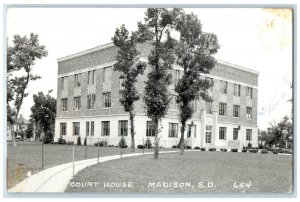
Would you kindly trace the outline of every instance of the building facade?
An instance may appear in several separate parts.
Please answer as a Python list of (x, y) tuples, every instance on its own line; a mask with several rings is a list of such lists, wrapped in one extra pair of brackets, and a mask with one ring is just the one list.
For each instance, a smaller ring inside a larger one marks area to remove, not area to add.
[[(119, 101), (122, 89), (119, 72), (113, 71), (117, 49), (113, 44), (107, 44), (88, 50), (58, 59), (57, 114), (55, 129), (55, 142), (61, 137), (67, 140), (76, 142), (78, 138), (87, 139), (87, 144), (93, 144), (98, 141), (107, 141), (109, 145), (117, 145), (121, 137), (124, 137), (128, 145), (132, 145), (129, 130), (129, 114), (125, 112)], [(258, 75), (256, 71), (218, 60), (210, 74), (203, 75), (214, 84), (208, 92), (213, 97), (213, 102), (206, 102), (200, 99), (193, 103), (194, 113), (192, 119), (188, 121), (185, 136), (186, 144), (192, 147), (239, 148), (246, 146), (250, 143), (255, 147), (257, 146), (258, 129), (257, 124), (257, 103)], [(172, 98), (167, 115), (161, 122), (159, 129), (160, 146), (171, 147), (178, 144), (180, 137), (180, 125), (178, 116), (179, 112), (176, 104), (174, 87), (182, 75), (182, 67), (173, 64), (172, 74), (174, 82), (168, 87)], [(135, 104), (135, 137), (136, 145), (143, 144), (148, 138), (154, 143), (154, 129), (151, 121), (147, 116), (143, 100), (139, 99)], [(150, 67), (147, 67), (143, 75), (140, 75), (136, 86), (142, 97), (147, 77)], [(147, 56), (151, 49), (150, 44), (139, 44), (138, 48), (141, 53), (141, 60), (147, 61)]]

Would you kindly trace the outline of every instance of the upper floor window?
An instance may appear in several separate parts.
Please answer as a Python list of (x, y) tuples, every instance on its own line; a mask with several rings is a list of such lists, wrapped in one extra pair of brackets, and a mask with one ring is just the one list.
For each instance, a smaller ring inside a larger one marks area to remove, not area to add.
[(68, 85), (67, 86), (68, 82), (68, 77), (67, 76), (65, 77), (60, 78), (63, 80), (61, 80), (62, 84), (61, 82), (61, 88), (63, 89), (67, 89)]
[(252, 129), (246, 129), (246, 140), (248, 141), (252, 141)]
[(66, 98), (62, 99), (61, 100), (62, 111), (67, 111), (68, 109), (68, 99)]
[(208, 114), (212, 114), (212, 101), (207, 101), (205, 102), (206, 104), (206, 108), (205, 106), (206, 110), (207, 115)]
[(237, 84), (234, 84), (234, 95), (236, 96), (240, 96), (241, 94), (241, 85)]
[(226, 127), (220, 127), (219, 130), (219, 139), (226, 140)]
[(170, 108), (171, 109), (176, 109), (176, 96), (175, 95), (171, 95)]
[(169, 135), (167, 136), (172, 137), (173, 137), (177, 138), (178, 136), (178, 123), (169, 123)]
[(81, 110), (81, 97), (74, 97), (74, 106), (76, 111)]
[(240, 106), (238, 105), (233, 105), (233, 117), (240, 117)]
[(104, 70), (104, 75), (103, 73), (104, 79), (103, 78), (104, 82), (111, 82), (111, 76), (112, 70), (111, 72), (112, 67), (105, 67)]
[(90, 109), (94, 109), (94, 107), (96, 99), (96, 95), (94, 94), (88, 94), (87, 97), (87, 108)]
[(191, 102), (192, 109), (194, 110), (195, 113), (197, 110), (197, 101), (199, 100), (196, 99), (192, 101)]
[(111, 107), (111, 93), (109, 92), (105, 93), (103, 93), (103, 104), (104, 108), (107, 108)]
[(119, 122), (119, 136), (127, 136), (128, 132), (128, 121), (126, 120), (122, 120), (120, 121)]
[(180, 70), (175, 70), (175, 74), (174, 83), (175, 85), (179, 83), (177, 82), (179, 82), (181, 78), (180, 74)]
[(252, 107), (246, 107), (247, 120), (248, 119), (252, 119)]
[(77, 87), (81, 86), (81, 80), (82, 76), (81, 75), (83, 74), (79, 73), (81, 74), (75, 74), (74, 84), (76, 88)]
[(219, 115), (223, 116), (227, 116), (227, 104), (225, 103), (219, 103)]
[(209, 89), (207, 90), (213, 91), (213, 87), (214, 83), (213, 82), (213, 78), (206, 77), (206, 80), (208, 80), (210, 85)]
[(220, 81), (220, 92), (224, 94), (227, 94), (227, 82), (225, 81)]
[(97, 70), (91, 70), (93, 71), (88, 71), (88, 85), (92, 85), (95, 84), (95, 71)]
[(252, 99), (253, 97), (253, 88), (249, 87), (247, 87), (246, 95), (248, 99), (249, 98)]

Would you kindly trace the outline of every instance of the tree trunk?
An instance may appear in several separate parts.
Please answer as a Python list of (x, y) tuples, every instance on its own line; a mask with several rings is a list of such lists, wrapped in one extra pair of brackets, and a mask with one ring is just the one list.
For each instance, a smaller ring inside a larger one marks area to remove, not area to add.
[(158, 137), (158, 120), (155, 120), (155, 143), (154, 154), (154, 158), (155, 160), (158, 159), (158, 152), (159, 154), (158, 145), (158, 140), (159, 142)]
[(181, 155), (185, 154), (184, 153), (184, 145), (185, 147), (184, 142), (184, 137), (185, 125), (185, 121), (184, 123), (180, 123), (182, 124), (181, 128), (180, 132), (181, 130), (181, 135), (179, 144), (180, 146), (180, 151), (181, 149), (180, 154)]
[(135, 116), (133, 112), (131, 110), (130, 113), (130, 125), (131, 129), (130, 127), (131, 141), (131, 148), (133, 153), (135, 150), (135, 142), (134, 135), (135, 137), (134, 124), (134, 116)]

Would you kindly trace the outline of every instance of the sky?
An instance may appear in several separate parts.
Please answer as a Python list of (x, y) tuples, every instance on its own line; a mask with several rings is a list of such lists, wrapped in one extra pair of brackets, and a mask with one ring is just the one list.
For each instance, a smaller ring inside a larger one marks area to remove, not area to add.
[[(265, 129), (273, 121), (279, 122), (285, 115), (291, 116), (291, 103), (287, 101), (293, 96), (291, 87), (292, 81), (292, 12), (288, 9), (234, 8), (190, 8), (183, 10), (197, 14), (203, 26), (203, 31), (216, 33), (221, 48), (215, 56), (215, 58), (255, 70), (259, 72), (258, 93), (258, 125), (260, 129)], [(32, 72), (39, 75), (43, 78), (30, 83), (27, 90), (29, 94), (25, 99), (20, 113), (27, 119), (30, 114), (30, 108), (33, 104), (32, 95), (42, 91), (46, 93), (53, 88), (52, 96), (56, 97), (57, 91), (57, 59), (78, 52), (111, 42), (111, 38), (114, 34), (115, 29), (124, 23), (129, 31), (137, 30), (137, 21), (143, 21), (145, 8), (9, 8), (7, 12), (6, 30), (10, 46), (14, 34), (28, 35), (32, 32), (39, 35), (40, 44), (45, 45), (48, 52), (47, 57), (37, 61)]]

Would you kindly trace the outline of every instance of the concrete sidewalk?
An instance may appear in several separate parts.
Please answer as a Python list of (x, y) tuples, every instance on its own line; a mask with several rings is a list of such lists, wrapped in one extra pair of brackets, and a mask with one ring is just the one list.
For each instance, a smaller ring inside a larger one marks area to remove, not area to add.
[[(12, 188), (8, 190), (8, 193), (30, 193), (34, 192), (45, 193), (53, 192), (55, 193), (60, 192), (64, 192), (73, 176), (73, 162), (64, 164), (49, 168), (31, 176), (31, 177), (27, 178)], [(75, 175), (81, 170), (87, 167), (98, 163), (98, 158), (94, 158), (92, 159), (83, 160), (74, 162), (74, 173)], [(101, 157), (99, 159), (99, 163), (121, 158), (120, 155), (115, 155), (111, 156)], [(149, 152), (147, 153), (139, 153), (125, 154), (122, 156), (123, 158), (135, 156), (146, 155), (153, 154), (153, 152)], [(161, 151), (158, 153), (173, 153), (179, 151)]]

